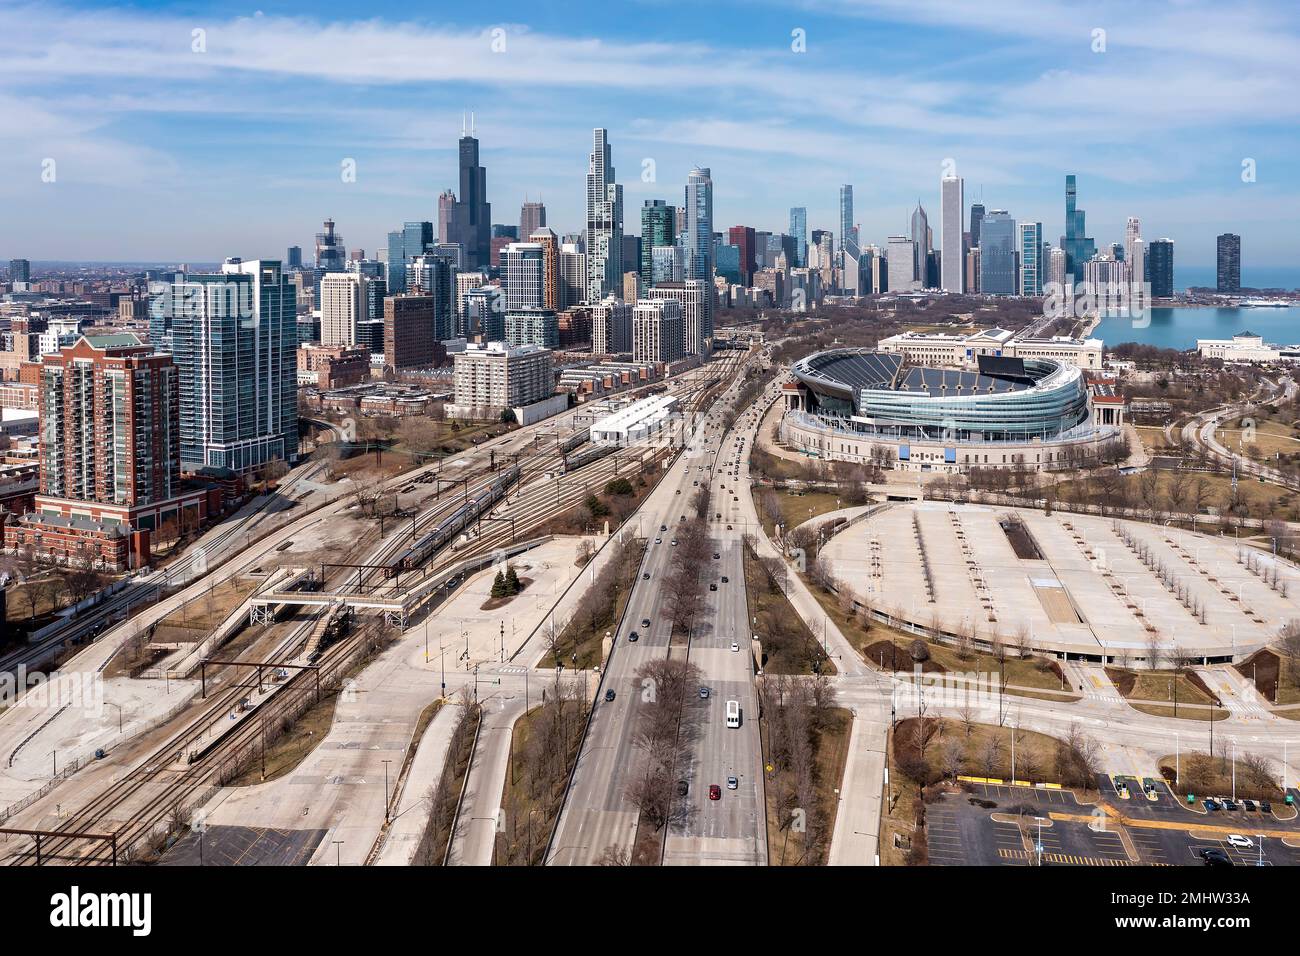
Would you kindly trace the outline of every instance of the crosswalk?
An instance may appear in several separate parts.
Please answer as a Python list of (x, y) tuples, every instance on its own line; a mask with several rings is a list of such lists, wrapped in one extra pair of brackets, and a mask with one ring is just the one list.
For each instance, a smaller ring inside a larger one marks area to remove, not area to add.
[[(1103, 857), (1092, 857), (1074, 854), (1051, 852), (1043, 852), (1042, 861), (1049, 864), (1083, 866), (1130, 866), (1137, 865), (1126, 859)], [(1029, 851), (1000, 848), (998, 852), (1002, 859), (1030, 862), (1035, 855)]]

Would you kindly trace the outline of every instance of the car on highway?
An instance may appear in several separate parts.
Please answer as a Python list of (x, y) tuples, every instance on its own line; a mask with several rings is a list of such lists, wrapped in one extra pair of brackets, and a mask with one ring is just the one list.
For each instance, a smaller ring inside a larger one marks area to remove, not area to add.
[(667, 529), (667, 525), (665, 524), (661, 524), (660, 531), (664, 533)]
[(709, 589), (712, 592), (717, 592), (718, 588), (717, 584), (713, 582), (710, 582)]
[(674, 547), (678, 545), (678, 540), (674, 538), (675, 539), (672, 539), (670, 543)]
[(1243, 835), (1237, 834), (1229, 834), (1226, 839), (1228, 844), (1239, 849), (1252, 849), (1255, 845), (1252, 839)]
[(709, 687), (705, 686), (701, 686), (699, 689), (699, 695), (700, 699), (709, 699), (711, 691)]
[(656, 544), (661, 544), (662, 542), (662, 538), (657, 536), (654, 542)]
[(651, 622), (649, 618), (643, 618), (641, 621), (641, 627), (648, 629), (651, 627)]
[(725, 575), (721, 577), (721, 583), (729, 583), (729, 577)]
[(720, 786), (715, 784), (709, 786), (708, 796), (709, 800), (715, 801), (721, 799), (722, 793)]
[(634, 630), (630, 632), (627, 639), (629, 643), (634, 643), (639, 640), (639, 636), (638, 632)]
[(685, 779), (677, 781), (677, 792), (679, 796), (686, 796), (689, 792), (689, 783)]
[(604, 697), (605, 701), (609, 702), (615, 700), (616, 694), (614, 690), (611, 689), (606, 691)]
[(1199, 855), (1205, 864), (1205, 865), (1215, 867), (1229, 867), (1233, 865), (1226, 853), (1221, 849), (1214, 847), (1207, 847), (1199, 851)]
[(650, 580), (651, 576), (649, 572), (644, 572), (642, 576), (643, 581), (644, 580)]
[(727, 524), (726, 529), (729, 530), (733, 530), (733, 528), (731, 524)]
[(714, 552), (712, 556), (714, 560), (719, 560), (720, 558), (720, 553), (718, 552)]
[(733, 775), (728, 775), (726, 784), (728, 790), (738, 790), (738, 779)]
[(734, 641), (731, 644), (731, 652), (739, 652), (739, 646), (738, 642)]

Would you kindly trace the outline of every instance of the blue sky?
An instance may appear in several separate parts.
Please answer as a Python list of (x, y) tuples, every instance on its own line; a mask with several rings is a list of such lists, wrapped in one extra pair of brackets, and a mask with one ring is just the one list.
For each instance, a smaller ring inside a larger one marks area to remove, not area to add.
[[(436, 195), (456, 183), (455, 148), (463, 109), (475, 112), (495, 222), (516, 222), (524, 196), (543, 199), (556, 232), (581, 229), (584, 180), (592, 126), (609, 128), (630, 232), (637, 230), (642, 199), (680, 201), (686, 172), (694, 164), (712, 167), (718, 229), (739, 223), (783, 231), (791, 205), (807, 206), (809, 227), (838, 230), (837, 185), (853, 182), (864, 242), (902, 231), (919, 197), (937, 230), (939, 177), (949, 158), (966, 181), (966, 197), (1042, 223), (1052, 242), (1062, 232), (1064, 175), (1073, 171), (1097, 243), (1122, 241), (1125, 217), (1138, 215), (1146, 238), (1173, 237), (1181, 265), (1209, 264), (1217, 232), (1243, 234), (1243, 268), (1299, 264), (1300, 17), (1292, 4), (1100, 2), (1087, 5), (1051, 0), (809, 0), (793, 3), (564, 2), (263, 4), (0, 2), (0, 257), (189, 261), (280, 255), (289, 243), (307, 247), (322, 218), (333, 216), (348, 246), (378, 250), (385, 232), (410, 219), (436, 219)], [(357, 181), (342, 182), (340, 166), (355, 159)], [(55, 182), (41, 182), (42, 162), (54, 159)], [(1255, 182), (1241, 181), (1244, 159), (1255, 160)], [(795, 30), (805, 32), (806, 53), (791, 49)], [(195, 30), (204, 30), (205, 51), (193, 51)], [(645, 161), (653, 161), (654, 182), (641, 179)]]

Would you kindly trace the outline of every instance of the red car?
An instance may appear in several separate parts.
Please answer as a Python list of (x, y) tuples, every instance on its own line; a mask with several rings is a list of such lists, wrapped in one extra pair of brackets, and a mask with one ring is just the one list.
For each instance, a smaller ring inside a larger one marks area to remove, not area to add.
[(719, 785), (714, 784), (709, 786), (708, 797), (711, 800), (720, 800), (722, 795), (721, 789)]

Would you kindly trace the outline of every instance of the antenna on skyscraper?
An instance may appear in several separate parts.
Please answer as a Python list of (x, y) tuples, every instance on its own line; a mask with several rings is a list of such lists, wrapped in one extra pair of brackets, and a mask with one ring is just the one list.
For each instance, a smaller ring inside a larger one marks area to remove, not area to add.
[(462, 110), (462, 137), (466, 136), (466, 111)]
[(475, 112), (471, 111), (470, 116), (470, 134), (471, 136), (475, 135), (475, 118), (474, 113)]

